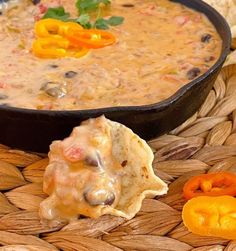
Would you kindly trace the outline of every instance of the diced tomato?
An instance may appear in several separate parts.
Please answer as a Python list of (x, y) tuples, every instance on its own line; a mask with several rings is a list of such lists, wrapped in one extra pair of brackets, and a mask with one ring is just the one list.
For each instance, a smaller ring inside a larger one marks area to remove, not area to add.
[(197, 17), (194, 18), (194, 22), (198, 22), (197, 23), (201, 21), (202, 20), (202, 16), (203, 15), (199, 14), (195, 16)]
[(155, 15), (156, 9), (156, 5), (154, 4), (150, 4), (147, 8), (140, 10), (139, 13), (146, 15)]
[(64, 155), (69, 161), (74, 162), (78, 161), (83, 159), (84, 154), (82, 149), (80, 147), (76, 146), (73, 146), (64, 150)]
[(153, 10), (156, 9), (156, 5), (152, 4), (153, 5), (149, 5), (149, 10)]
[(186, 62), (180, 65), (180, 69), (183, 70), (189, 69), (194, 66), (188, 62)]
[(39, 6), (38, 6), (40, 14), (43, 14), (47, 11), (48, 7), (47, 6), (43, 4), (39, 4)]
[(195, 42), (193, 39), (192, 41), (188, 41), (185, 43), (186, 45), (190, 44), (194, 44)]
[(176, 24), (181, 25), (183, 25), (187, 23), (190, 19), (188, 16), (176, 16), (174, 20), (175, 20)]
[(6, 88), (7, 84), (3, 82), (0, 82), (0, 88)]
[(184, 80), (180, 78), (177, 76), (170, 74), (166, 74), (161, 78), (164, 80), (174, 83), (180, 83), (184, 81)]
[(176, 33), (178, 35), (183, 34), (184, 31), (182, 30), (177, 30)]
[(36, 22), (40, 20), (41, 19), (40, 15), (36, 15), (35, 17), (34, 15), (34, 21)]
[(46, 5), (41, 3), (41, 4), (38, 5), (38, 14), (34, 16), (34, 20), (37, 21), (38, 21), (42, 18), (43, 14), (45, 14), (47, 12), (48, 8), (52, 8), (56, 7), (61, 6), (61, 1), (59, 0), (51, 0), (53, 1), (48, 1)]

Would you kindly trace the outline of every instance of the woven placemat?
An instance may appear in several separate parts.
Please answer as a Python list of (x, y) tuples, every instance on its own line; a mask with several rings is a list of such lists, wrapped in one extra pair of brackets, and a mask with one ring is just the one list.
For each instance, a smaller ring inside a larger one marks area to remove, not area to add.
[(106, 215), (96, 219), (83, 218), (67, 225), (59, 224), (51, 228), (41, 224), (38, 214), (39, 203), (46, 197), (42, 190), (43, 173), (48, 161), (46, 156), (11, 149), (0, 144), (0, 246), (0, 250), (35, 250), (46, 251), (50, 250), (109, 251), (126, 250), (159, 251), (183, 251), (192, 250), (201, 251), (205, 250), (220, 251), (231, 251), (236, 250), (236, 242), (217, 238), (203, 237), (190, 233), (182, 223), (181, 211), (185, 201), (182, 196), (182, 189), (185, 182), (192, 176), (208, 172), (218, 172), (222, 170), (236, 172), (236, 71), (235, 66), (228, 66), (222, 70), (212, 90), (200, 110), (180, 126), (168, 134), (160, 137), (149, 142), (155, 154), (154, 167), (156, 174), (169, 184), (169, 191), (167, 195), (153, 199), (145, 199), (140, 212), (132, 219), (128, 221), (122, 218)]

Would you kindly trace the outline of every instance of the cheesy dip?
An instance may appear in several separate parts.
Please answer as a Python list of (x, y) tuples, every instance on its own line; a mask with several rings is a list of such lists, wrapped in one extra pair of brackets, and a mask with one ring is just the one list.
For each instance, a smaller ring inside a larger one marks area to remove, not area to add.
[(109, 30), (116, 38), (116, 43), (103, 48), (90, 50), (85, 56), (79, 58), (69, 57), (50, 59), (39, 58), (32, 53), (32, 44), (35, 39), (34, 28), (35, 24), (49, 8), (62, 6), (71, 13), (71, 17), (76, 17), (75, 1), (68, 0), (38, 1), (18, 0), (15, 4), (9, 7), (6, 11), (2, 11), (0, 17), (0, 58), (1, 62), (0, 75), (0, 104), (10, 106), (25, 108), (47, 110), (75, 110), (122, 106), (145, 105), (156, 103), (173, 95), (178, 89), (206, 72), (216, 62), (220, 55), (222, 47), (222, 42), (215, 28), (205, 15), (178, 3), (167, 0), (113, 0), (110, 6), (104, 12), (104, 18), (108, 18), (112, 15), (124, 17), (124, 22), (118, 26), (111, 26)]

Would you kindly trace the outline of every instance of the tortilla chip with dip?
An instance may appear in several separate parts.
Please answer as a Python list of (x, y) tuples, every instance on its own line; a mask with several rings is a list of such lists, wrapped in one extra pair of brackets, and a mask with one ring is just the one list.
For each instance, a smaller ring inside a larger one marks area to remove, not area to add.
[(232, 43), (233, 48), (236, 48), (236, 8), (236, 0), (203, 0), (217, 10), (222, 16), (224, 16), (228, 23), (231, 29), (232, 37), (233, 38)]
[(152, 197), (165, 194), (168, 189), (166, 184), (154, 174), (152, 167), (153, 155), (152, 151), (145, 141), (132, 132), (130, 129), (119, 123), (111, 121), (102, 116), (95, 119), (90, 119), (84, 122), (78, 127), (74, 128), (70, 136), (62, 141), (55, 141), (50, 145), (49, 160), (49, 164), (46, 169), (44, 177), (44, 191), (50, 196), (40, 204), (40, 214), (43, 219), (52, 220), (68, 220), (75, 219), (81, 214), (86, 216), (95, 218), (105, 214), (120, 216), (130, 219), (141, 209), (142, 200), (146, 197)]

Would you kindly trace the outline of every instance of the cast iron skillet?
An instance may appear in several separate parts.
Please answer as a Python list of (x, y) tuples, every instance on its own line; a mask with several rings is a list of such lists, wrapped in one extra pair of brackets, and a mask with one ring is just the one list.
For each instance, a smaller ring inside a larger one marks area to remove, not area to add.
[(211, 7), (200, 0), (173, 0), (201, 12), (205, 13), (215, 26), (223, 41), (222, 52), (220, 57), (216, 64), (205, 73), (193, 81), (183, 87), (171, 97), (161, 102), (155, 104), (142, 106), (116, 107), (103, 108), (99, 109), (82, 110), (72, 111), (46, 111), (16, 108), (4, 106), (0, 106), (0, 143), (19, 148), (29, 150), (43, 152), (47, 152), (51, 141), (57, 139), (61, 139), (69, 135), (73, 127), (78, 126), (80, 122), (86, 119), (99, 116), (103, 114), (108, 118), (122, 123), (131, 128), (144, 139), (150, 139), (171, 130), (183, 122), (197, 110), (203, 102), (212, 87), (215, 80), (223, 64), (230, 49), (231, 39), (231, 34), (228, 25), (223, 17)]

